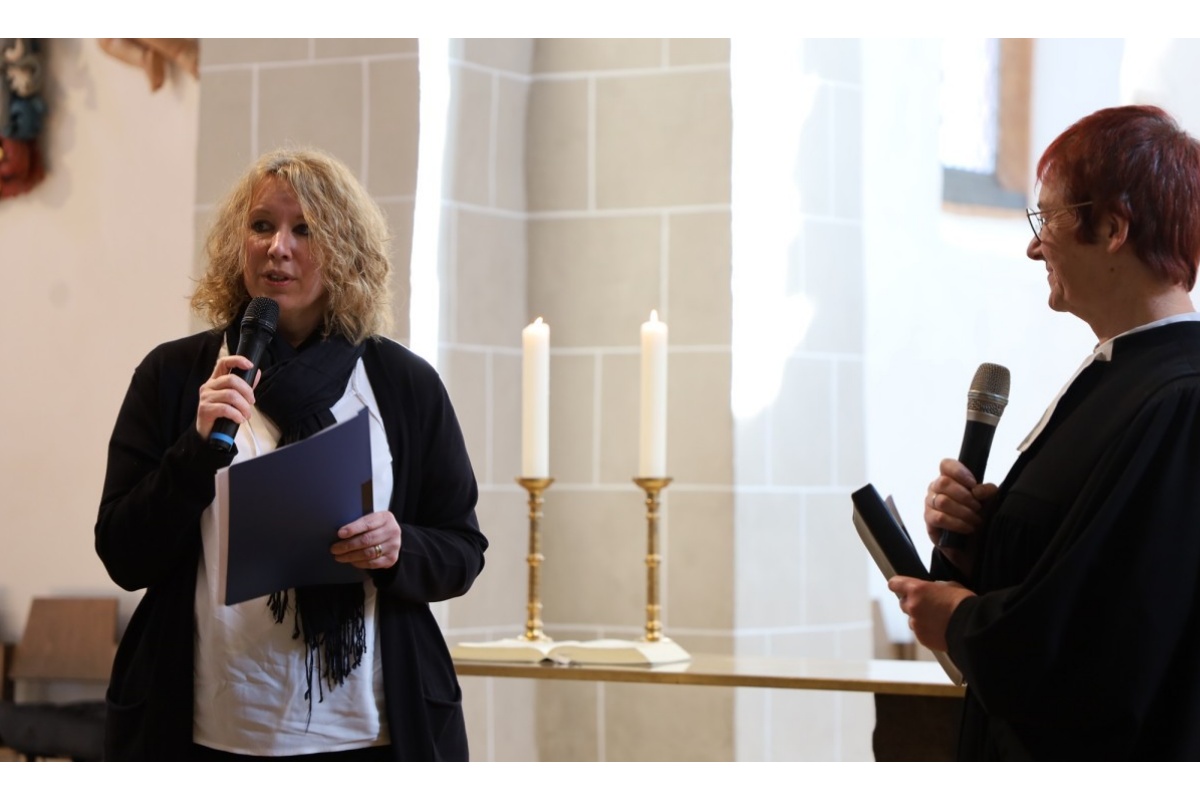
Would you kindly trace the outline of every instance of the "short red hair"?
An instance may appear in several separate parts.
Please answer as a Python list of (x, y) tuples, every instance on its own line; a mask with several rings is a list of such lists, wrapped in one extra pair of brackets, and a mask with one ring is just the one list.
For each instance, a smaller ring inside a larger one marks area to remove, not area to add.
[(1091, 203), (1078, 209), (1081, 223), (1075, 234), (1080, 242), (1096, 241), (1095, 221), (1101, 214), (1112, 213), (1129, 220), (1129, 237), (1139, 258), (1159, 276), (1190, 291), (1195, 284), (1200, 254), (1200, 143), (1181, 128), (1171, 115), (1153, 105), (1111, 107), (1088, 115), (1069, 127), (1051, 143), (1037, 164), (1037, 179), (1044, 183), (1051, 180), (1062, 191), (1064, 204)]

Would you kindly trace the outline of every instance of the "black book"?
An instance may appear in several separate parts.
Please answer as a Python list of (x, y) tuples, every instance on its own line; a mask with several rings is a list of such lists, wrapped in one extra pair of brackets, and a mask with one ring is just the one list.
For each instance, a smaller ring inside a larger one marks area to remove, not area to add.
[(893, 507), (883, 500), (871, 483), (851, 494), (854, 507), (854, 522), (859, 535), (878, 567), (887, 579), (897, 574), (929, 581), (931, 578), (898, 514)]
[[(897, 574), (929, 581), (932, 577), (920, 557), (890, 497), (885, 502), (872, 485), (868, 484), (851, 494), (854, 509), (853, 522), (860, 537), (884, 577), (889, 579)], [(952, 681), (960, 685), (964, 682), (961, 672), (945, 652), (931, 651)]]

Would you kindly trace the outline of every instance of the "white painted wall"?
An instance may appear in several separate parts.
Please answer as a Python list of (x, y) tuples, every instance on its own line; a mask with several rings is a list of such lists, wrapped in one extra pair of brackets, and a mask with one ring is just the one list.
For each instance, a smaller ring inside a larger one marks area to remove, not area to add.
[(173, 76), (159, 92), (151, 94), (144, 74), (102, 53), (94, 39), (48, 39), (46, 90), (49, 117), (41, 139), (47, 166), (47, 179), (28, 194), (0, 201), (0, 262), (6, 283), (0, 295), (0, 372), (4, 377), (0, 414), (7, 428), (0, 452), (0, 640), (15, 641), (23, 629), (30, 598), (36, 594), (123, 595), (108, 578), (93, 551), (92, 534), (102, 483), (108, 437), (134, 366), (160, 340), (188, 333), (196, 151), (197, 83)]

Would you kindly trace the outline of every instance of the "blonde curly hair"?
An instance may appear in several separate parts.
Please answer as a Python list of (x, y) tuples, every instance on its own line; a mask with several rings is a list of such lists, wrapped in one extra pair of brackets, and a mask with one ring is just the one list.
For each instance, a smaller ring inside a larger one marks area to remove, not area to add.
[(206, 240), (207, 267), (190, 302), (195, 312), (219, 330), (231, 325), (250, 298), (244, 283), (245, 245), (250, 206), (255, 190), (269, 175), (283, 179), (295, 192), (310, 231), (310, 246), (314, 264), (318, 267), (328, 298), (323, 321), (323, 336), (339, 333), (356, 344), (371, 336), (386, 335), (392, 328), (388, 225), (381, 210), (349, 170), (334, 157), (315, 149), (281, 148), (263, 155), (244, 173), (220, 205)]

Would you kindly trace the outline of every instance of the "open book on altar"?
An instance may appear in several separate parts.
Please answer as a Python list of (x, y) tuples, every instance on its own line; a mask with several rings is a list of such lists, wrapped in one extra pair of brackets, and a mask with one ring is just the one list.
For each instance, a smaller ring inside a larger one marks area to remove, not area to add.
[[(891, 497), (884, 501), (871, 483), (852, 493), (853, 512), (852, 519), (859, 536), (883, 576), (888, 579), (898, 574), (926, 581), (933, 580), (921, 559)], [(962, 674), (946, 652), (931, 651), (951, 679), (955, 684), (962, 685), (964, 681)]]
[(681, 647), (666, 637), (658, 641), (605, 639), (586, 641), (532, 641), (517, 637), (485, 642), (464, 642), (451, 647), (452, 658), (460, 660), (530, 663), (548, 661), (560, 664), (653, 665), (688, 661), (692, 657)]

